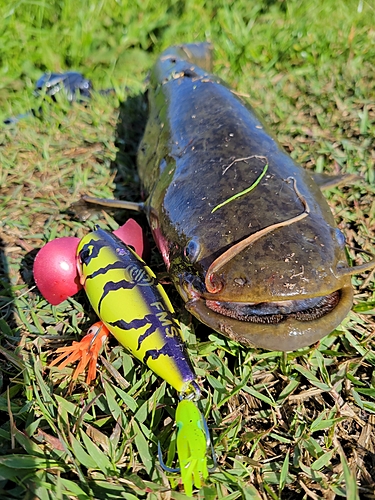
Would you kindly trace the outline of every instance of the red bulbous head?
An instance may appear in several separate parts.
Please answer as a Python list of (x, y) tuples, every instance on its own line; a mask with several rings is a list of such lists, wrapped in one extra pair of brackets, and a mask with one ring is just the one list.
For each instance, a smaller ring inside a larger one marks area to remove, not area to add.
[(82, 288), (79, 279), (76, 262), (76, 252), (80, 238), (76, 237), (63, 237), (48, 242), (38, 253), (34, 262), (33, 270), (35, 282), (40, 292), (46, 300), (53, 305), (57, 305), (75, 294)]
[[(57, 305), (78, 292), (82, 287), (78, 273), (76, 251), (81, 238), (75, 237), (63, 237), (48, 242), (38, 253), (35, 259), (33, 270), (35, 282), (40, 292), (46, 300), (53, 305)], [(114, 234), (126, 244), (133, 247), (136, 253), (146, 259), (149, 254), (149, 246), (141, 227), (134, 219), (129, 219), (125, 224), (117, 229)]]

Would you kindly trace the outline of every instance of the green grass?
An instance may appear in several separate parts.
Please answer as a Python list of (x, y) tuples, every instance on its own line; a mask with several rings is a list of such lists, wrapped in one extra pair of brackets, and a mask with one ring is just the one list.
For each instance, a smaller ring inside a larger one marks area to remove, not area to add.
[[(42, 1), (1, 2), (0, 52), (0, 120), (40, 105), (33, 95), (33, 85), (43, 71), (81, 70), (98, 88), (115, 87), (116, 96), (94, 96), (89, 105), (45, 104), (43, 118), (27, 118), (16, 126), (0, 127), (1, 274), (0, 279), (0, 499), (86, 499), (187, 498), (178, 488), (178, 477), (162, 473), (157, 464), (157, 441), (172, 453), (175, 445), (173, 422), (177, 393), (133, 359), (113, 340), (105, 347), (98, 380), (89, 388), (83, 380), (71, 382), (72, 366), (61, 371), (47, 368), (56, 348), (79, 338), (94, 318), (83, 293), (53, 308), (33, 288), (31, 268), (36, 249), (57, 236), (82, 236), (97, 223), (111, 230), (131, 214), (97, 212), (84, 223), (72, 218), (67, 208), (83, 194), (138, 200), (139, 186), (134, 166), (135, 144), (145, 120), (143, 94), (147, 72), (162, 49), (176, 42), (211, 40), (215, 47), (215, 72), (248, 97), (293, 157), (312, 171), (359, 174), (360, 179), (329, 192), (329, 203), (351, 246), (374, 250), (375, 206), (374, 136), (375, 120), (373, 64), (375, 59), (375, 7), (368, 1), (325, 2), (288, 0), (184, 1)], [(373, 375), (375, 362), (373, 274), (354, 276), (355, 307), (340, 327), (316, 346), (287, 354), (246, 349), (192, 321), (172, 287), (167, 287), (185, 328), (189, 350), (203, 389), (202, 403), (220, 464), (197, 496), (201, 498), (290, 499), (374, 498), (375, 482), (375, 385)], [(156, 250), (152, 254), (152, 267), (159, 272), (165, 271)], [(360, 264), (361, 257), (349, 250), (350, 259)]]

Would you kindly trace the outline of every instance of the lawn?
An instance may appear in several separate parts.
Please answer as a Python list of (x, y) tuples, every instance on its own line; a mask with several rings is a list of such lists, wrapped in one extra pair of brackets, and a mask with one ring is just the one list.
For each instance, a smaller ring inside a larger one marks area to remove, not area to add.
[[(49, 367), (56, 349), (79, 339), (96, 319), (83, 292), (57, 306), (52, 306), (37, 292), (31, 270), (37, 250), (50, 240), (62, 236), (83, 236), (97, 224), (111, 231), (131, 216), (147, 229), (145, 218), (127, 211), (88, 211), (85, 222), (74, 216), (70, 207), (82, 194), (139, 201), (141, 192), (135, 166), (136, 146), (148, 115), (144, 98), (147, 73), (162, 50), (175, 43), (210, 40), (215, 48), (214, 71), (252, 104), (294, 159), (311, 171), (357, 175), (348, 185), (331, 188), (326, 194), (338, 225), (347, 238), (349, 262), (359, 264), (369, 259), (351, 247), (375, 252), (375, 78), (375, 8), (370, 1), (296, 0), (187, 0), (143, 1), (101, 0), (1, 1), (0, 54), (0, 121), (32, 109), (42, 111), (11, 125), (0, 125), (0, 360), (0, 499), (186, 499), (177, 474), (164, 473), (157, 463), (158, 440), (174, 465), (176, 391), (129, 355), (113, 338), (103, 349), (97, 380), (88, 386), (84, 376), (72, 381), (73, 365), (60, 370)], [(374, 272), (352, 277), (355, 294), (354, 308), (338, 329), (312, 347), (286, 353), (244, 348), (191, 319), (172, 285), (165, 285), (182, 324), (190, 355), (202, 389), (201, 408), (205, 413), (219, 464), (195, 497), (205, 499), (374, 499), (375, 483), (375, 367)], [(115, 88), (111, 95), (94, 94), (90, 102), (69, 104), (62, 96), (55, 103), (33, 95), (34, 84), (45, 71), (59, 72), (69, 70), (79, 71), (92, 80), (95, 89)], [(164, 266), (156, 248), (152, 246), (151, 268), (167, 282)]]

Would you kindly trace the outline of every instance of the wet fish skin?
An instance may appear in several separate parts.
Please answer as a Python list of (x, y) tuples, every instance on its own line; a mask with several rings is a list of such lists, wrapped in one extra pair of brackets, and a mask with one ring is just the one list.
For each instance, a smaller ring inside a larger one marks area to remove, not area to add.
[[(309, 345), (333, 331), (346, 316), (352, 305), (352, 287), (349, 273), (342, 272), (347, 266), (344, 239), (336, 226), (328, 204), (310, 174), (292, 160), (252, 109), (217, 77), (211, 74), (212, 48), (209, 44), (191, 44), (170, 48), (161, 55), (151, 73), (149, 92), (150, 114), (138, 155), (138, 168), (143, 188), (148, 195), (146, 210), (153, 234), (171, 276), (187, 307), (200, 321), (240, 342), (273, 350), (292, 350)], [(265, 319), (255, 315), (249, 321), (228, 316), (226, 303), (263, 304), (268, 308), (282, 301), (302, 301), (319, 297), (335, 303), (325, 314), (314, 309), (303, 315), (287, 314), (278, 319), (274, 314)], [(236, 243), (272, 225), (298, 217), (304, 210), (303, 199), (309, 208), (309, 214), (301, 220), (271, 231), (236, 255), (216, 273), (222, 287), (216, 294), (207, 289), (206, 276), (214, 261)], [(212, 212), (219, 204), (252, 185), (261, 174), (266, 165), (268, 171), (253, 191)]]

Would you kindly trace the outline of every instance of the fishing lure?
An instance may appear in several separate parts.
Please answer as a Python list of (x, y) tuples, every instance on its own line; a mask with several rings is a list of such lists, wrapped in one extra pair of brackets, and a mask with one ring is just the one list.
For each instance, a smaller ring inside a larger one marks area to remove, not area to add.
[(126, 245), (114, 235), (99, 228), (82, 238), (78, 246), (77, 257), (80, 280), (95, 312), (112, 335), (137, 358), (165, 380), (180, 393), (188, 394), (197, 391), (195, 382), (196, 376), (191, 365), (190, 360), (183, 342), (179, 322), (174, 316), (174, 311), (167, 295), (151, 270), (130, 247)]
[[(35, 280), (42, 294), (55, 305), (83, 287), (93, 308), (101, 321), (82, 341), (60, 350), (61, 355), (53, 362), (54, 366), (64, 358), (64, 354), (69, 357), (62, 366), (72, 361), (80, 360), (74, 378), (89, 364), (88, 382), (92, 380), (96, 361), (104, 340), (110, 333), (137, 358), (165, 380), (182, 395), (199, 394), (199, 390), (195, 381), (196, 377), (183, 341), (181, 329), (169, 299), (161, 284), (157, 281), (154, 273), (134, 251), (114, 234), (97, 228), (80, 240), (76, 238), (62, 238), (49, 243), (41, 251), (35, 260), (34, 271)], [(52, 261), (53, 274), (46, 277), (45, 268)], [(51, 288), (62, 288), (63, 294), (50, 293)], [(53, 253), (51, 257), (50, 247)]]
[(180, 472), (184, 486), (185, 492), (188, 496), (192, 496), (193, 484), (198, 488), (202, 488), (202, 482), (201, 478), (206, 479), (210, 473), (207, 464), (207, 448), (211, 446), (212, 457), (214, 462), (214, 468), (216, 467), (216, 463), (214, 451), (212, 446), (206, 421), (192, 400), (184, 399), (179, 402), (177, 407), (175, 416), (177, 429), (177, 451), (180, 468), (171, 468), (165, 465), (160, 446), (158, 442), (158, 455), (160, 464), (164, 470), (171, 473)]
[[(208, 476), (206, 450), (210, 442), (207, 424), (193, 401), (200, 397), (200, 390), (196, 382), (196, 377), (183, 341), (180, 326), (168, 297), (152, 271), (130, 246), (126, 245), (120, 238), (97, 227), (80, 240), (76, 238), (60, 238), (49, 243), (39, 252), (34, 265), (35, 280), (43, 295), (53, 303), (57, 304), (83, 287), (100, 321), (94, 324), (83, 339), (70, 346), (57, 349), (59, 356), (49, 365), (64, 368), (67, 364), (79, 361), (72, 378), (76, 380), (88, 365), (87, 384), (95, 379), (98, 355), (107, 337), (111, 334), (137, 358), (165, 380), (178, 391), (181, 399), (176, 412), (178, 433), (177, 440), (177, 450), (180, 468), (173, 470), (164, 465), (159, 446), (159, 457), (162, 467), (169, 472), (180, 472), (186, 493), (191, 496), (193, 484), (200, 489), (202, 484), (201, 477), (205, 480)], [(41, 277), (51, 262), (52, 272), (47, 279)], [(61, 284), (61, 290), (52, 292), (49, 288), (50, 283), (57, 288)], [(117, 233), (125, 240), (130, 240), (123, 230)], [(73, 261), (76, 271), (72, 270)]]
[[(76, 380), (88, 365), (87, 384), (95, 379), (98, 356), (105, 340), (111, 334), (138, 359), (166, 381), (179, 392), (181, 400), (177, 407), (176, 415), (178, 432), (177, 439), (177, 451), (180, 469), (171, 469), (164, 465), (159, 445), (159, 459), (162, 467), (168, 472), (180, 472), (187, 496), (192, 496), (193, 485), (200, 489), (202, 483), (201, 478), (206, 479), (208, 475), (206, 452), (210, 439), (206, 422), (193, 401), (201, 396), (195, 374), (183, 341), (180, 326), (168, 297), (161, 284), (157, 282), (155, 275), (139, 256), (115, 234), (97, 228), (80, 240), (76, 238), (60, 238), (49, 243), (39, 252), (34, 264), (35, 280), (42, 294), (53, 303), (57, 304), (83, 287), (100, 321), (94, 324), (82, 340), (56, 350), (60, 355), (49, 365), (63, 368), (70, 363), (79, 361), (72, 378)], [(129, 241), (127, 232), (120, 229), (119, 236)], [(49, 266), (53, 269), (46, 280), (44, 275)], [(50, 283), (61, 289), (51, 293)], [(141, 249), (139, 237), (132, 241)]]

